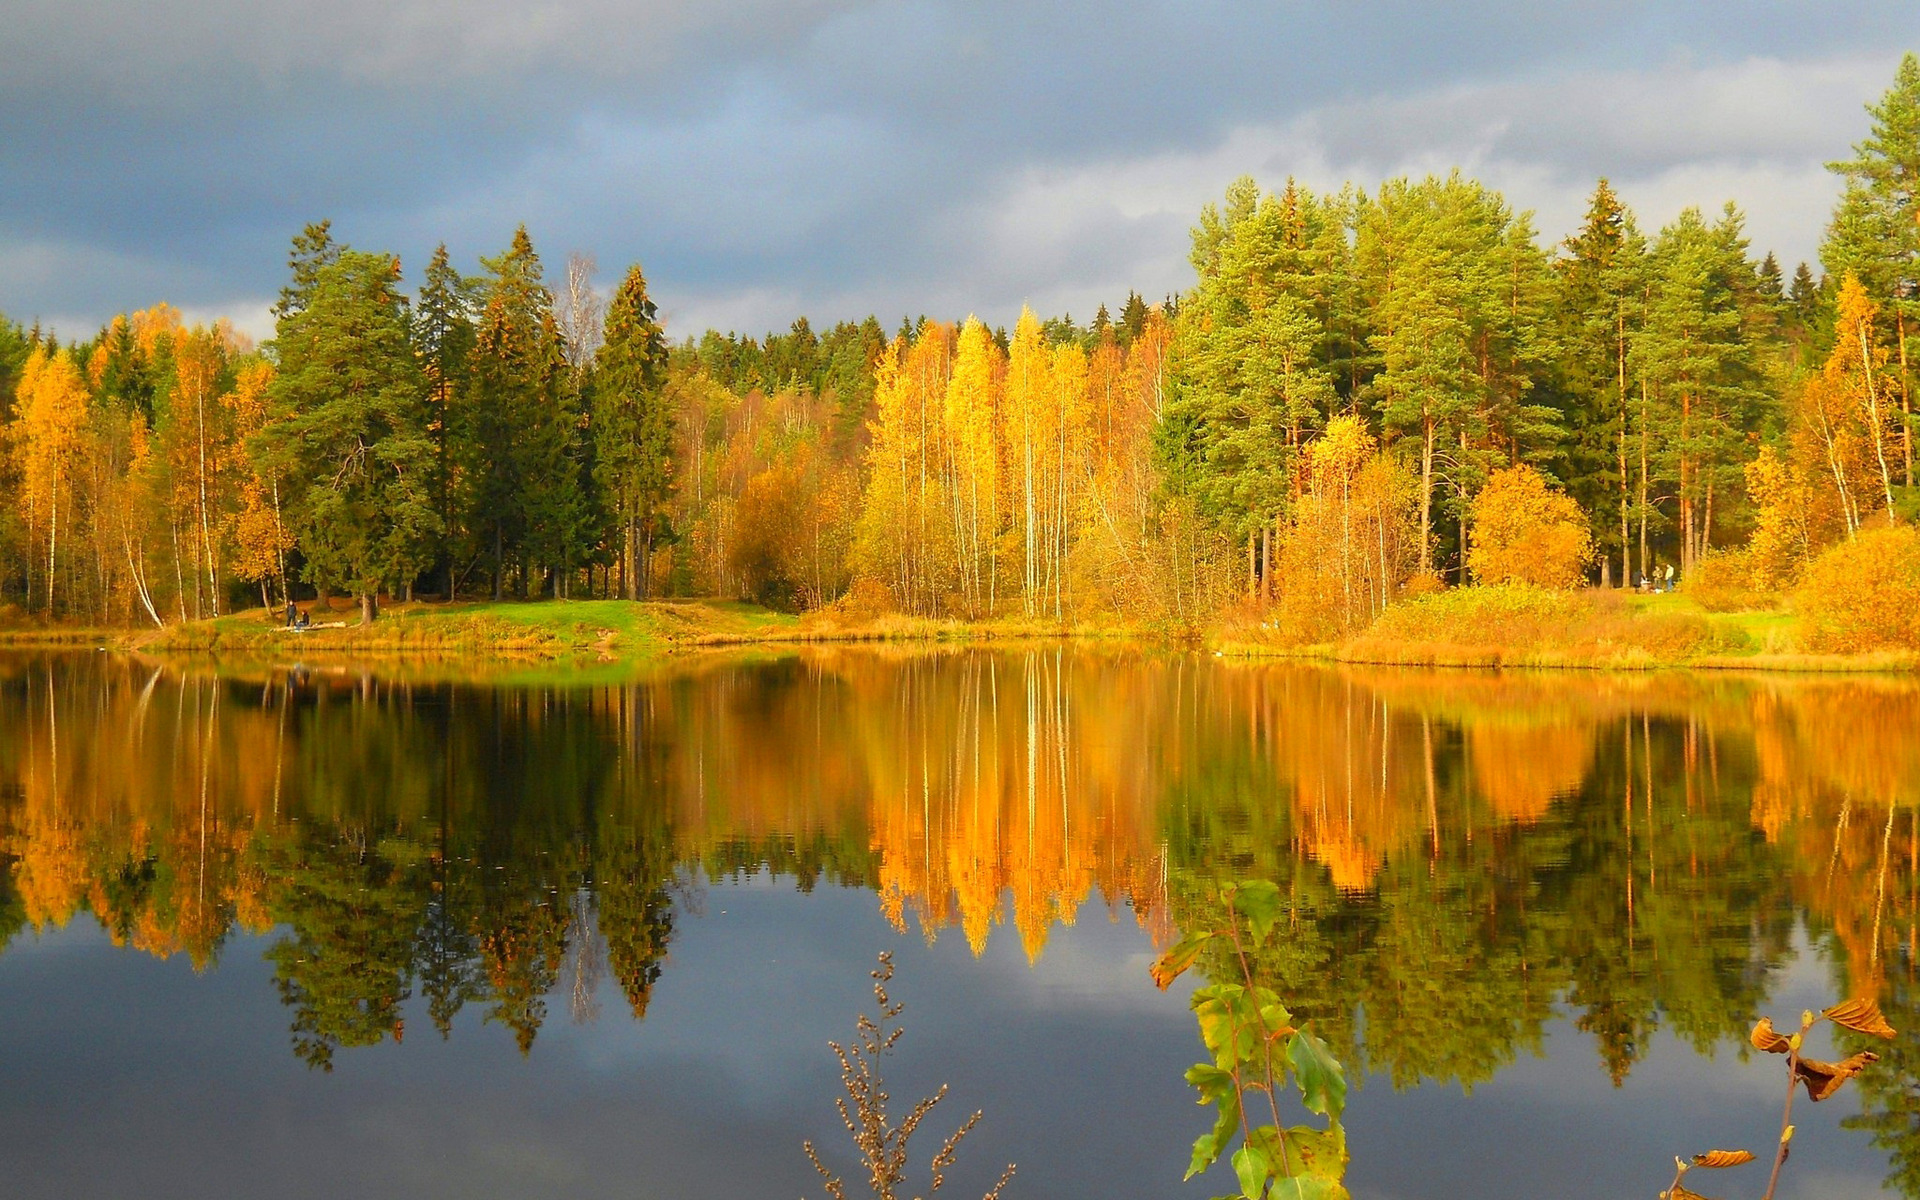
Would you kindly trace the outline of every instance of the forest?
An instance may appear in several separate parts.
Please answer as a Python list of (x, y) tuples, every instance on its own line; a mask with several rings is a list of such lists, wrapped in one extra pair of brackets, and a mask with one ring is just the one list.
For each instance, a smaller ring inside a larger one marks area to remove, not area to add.
[(550, 273), (523, 227), (470, 275), (441, 247), (412, 282), (394, 255), (344, 245), (324, 220), (294, 237), (272, 339), (257, 347), (225, 322), (193, 326), (162, 302), (72, 341), (0, 317), (1, 592), (10, 622), (162, 626), (315, 595), (356, 596), (368, 621), (386, 600), (724, 596), (790, 609), (849, 608), (976, 619), (1006, 616), (1198, 629), (1235, 608), (1312, 639), (1360, 630), (1400, 599), (1466, 583), (1628, 586), (1675, 571), (1683, 587), (1756, 608), (1778, 603), (1805, 581), (1882, 573), (1920, 600), (1911, 332), (1920, 314), (1920, 59), (1907, 54), (1852, 154), (1831, 164), (1842, 185), (1814, 267), (1753, 255), (1737, 205), (1690, 209), (1647, 231), (1603, 178), (1576, 232), (1553, 246), (1500, 193), (1460, 173), (1317, 193), (1289, 178), (1273, 191), (1243, 177), (1201, 212), (1192, 236), (1193, 287), (1154, 305), (1133, 294), (1084, 323), (1023, 311), (1010, 331), (969, 318), (793, 324), (784, 334), (668, 336), (637, 264), (605, 295), (585, 254)]

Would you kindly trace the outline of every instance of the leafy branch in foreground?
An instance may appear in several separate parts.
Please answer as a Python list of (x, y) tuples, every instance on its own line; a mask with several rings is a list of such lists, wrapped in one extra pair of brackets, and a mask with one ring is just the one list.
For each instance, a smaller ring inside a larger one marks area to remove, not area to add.
[[(874, 1200), (895, 1200), (906, 1175), (909, 1139), (948, 1091), (945, 1083), (931, 1096), (918, 1101), (896, 1127), (885, 1111), (889, 1097), (879, 1070), (879, 1059), (893, 1048), (905, 1031), (897, 1022), (905, 1005), (891, 999), (886, 989), (894, 971), (890, 952), (881, 952), (877, 969), (871, 972), (874, 997), (879, 1010), (878, 1020), (863, 1013), (857, 1020), (857, 1041), (850, 1050), (836, 1042), (828, 1043), (841, 1064), (841, 1081), (847, 1096), (836, 1099), (836, 1107), (869, 1173), (869, 1183)], [(959, 1144), (981, 1119), (983, 1113), (977, 1109), (943, 1144), (930, 1162), (931, 1180), (928, 1197), (938, 1192), (955, 1160)], [(843, 1181), (822, 1163), (811, 1139), (803, 1143), (804, 1150), (833, 1200), (847, 1200)], [(996, 1200), (1016, 1169), (1011, 1163), (982, 1200)]]
[[(1810, 1011), (1803, 1012), (1798, 1032), (1786, 1036), (1775, 1030), (1770, 1018), (1762, 1017), (1752, 1029), (1749, 1040), (1758, 1051), (1786, 1055), (1786, 1090), (1781, 1127), (1772, 1168), (1762, 1200), (1773, 1199), (1795, 1129), (1791, 1121), (1795, 1084), (1804, 1085), (1811, 1102), (1820, 1102), (1836, 1094), (1845, 1082), (1879, 1059), (1877, 1054), (1869, 1051), (1857, 1052), (1834, 1064), (1800, 1057), (1805, 1036), (1820, 1019), (1873, 1038), (1892, 1039), (1896, 1034), (1873, 999), (1857, 999), (1830, 1007), (1817, 1016)], [(1687, 1171), (1696, 1167), (1714, 1169), (1732, 1167), (1755, 1161), (1754, 1153), (1743, 1150), (1715, 1150), (1693, 1156), (1691, 1163), (1676, 1157), (1676, 1174), (1668, 1189), (1661, 1193), (1662, 1200), (1705, 1200), (1681, 1184)]]
[[(1217, 1107), (1216, 1125), (1195, 1142), (1187, 1180), (1211, 1167), (1238, 1135), (1241, 1145), (1230, 1158), (1246, 1200), (1345, 1200), (1344, 1174), (1348, 1159), (1341, 1120), (1346, 1093), (1343, 1068), (1324, 1042), (1305, 1027), (1297, 1027), (1273, 990), (1255, 984), (1248, 953), (1268, 939), (1280, 914), (1280, 889), (1270, 881), (1250, 881), (1223, 888), (1224, 923), (1217, 929), (1190, 932), (1153, 964), (1153, 979), (1163, 989), (1193, 964), (1210, 944), (1225, 944), (1243, 982), (1215, 982), (1196, 990), (1190, 1002), (1212, 1060), (1189, 1068), (1185, 1077), (1200, 1093), (1199, 1103)], [(1324, 1129), (1308, 1124), (1287, 1127), (1281, 1122), (1279, 1094), (1286, 1089), (1289, 1070), (1307, 1110), (1328, 1119)], [(1256, 1124), (1263, 1110), (1271, 1123)]]

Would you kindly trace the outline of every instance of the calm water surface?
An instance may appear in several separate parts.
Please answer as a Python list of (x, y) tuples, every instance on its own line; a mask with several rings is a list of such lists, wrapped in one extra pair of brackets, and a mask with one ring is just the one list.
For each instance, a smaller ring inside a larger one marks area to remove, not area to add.
[[(1914, 974), (1920, 691), (1895, 681), (1356, 672), (1053, 650), (928, 656), (852, 653), (682, 663), (621, 681), (464, 682), (342, 673), (190, 669), (104, 655), (0, 658), (0, 1194), (27, 1197), (817, 1197), (802, 1139), (850, 1169), (827, 1040), (850, 1035), (877, 951), (894, 951), (908, 1032), (888, 1070), (897, 1103), (949, 1082), (918, 1161), (972, 1108), (986, 1112), (944, 1194), (974, 1194), (1014, 1160), (1009, 1197), (1205, 1197), (1232, 1189), (1231, 1175), (1180, 1183), (1190, 1144), (1208, 1122), (1180, 1075), (1201, 1051), (1182, 985), (1161, 994), (1147, 976), (1156, 948), (1215, 915), (1224, 883), (1269, 878), (1290, 898), (1286, 935), (1255, 967), (1348, 1063), (1350, 1184), (1356, 1197), (1649, 1197), (1665, 1186), (1674, 1153), (1770, 1143), (1779, 1113), (1779, 1059), (1742, 1053), (1750, 1022), (1873, 992), (1902, 1031), (1920, 1031)], [(1855, 1088), (1818, 1107), (1801, 1102), (1783, 1196), (1920, 1196), (1920, 1056), (1904, 1034)], [(1751, 1166), (1713, 1191), (1757, 1195), (1764, 1168)]]

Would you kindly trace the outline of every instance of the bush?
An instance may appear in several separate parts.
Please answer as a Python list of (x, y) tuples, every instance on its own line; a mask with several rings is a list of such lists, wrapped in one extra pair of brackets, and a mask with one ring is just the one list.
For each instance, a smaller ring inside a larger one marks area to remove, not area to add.
[(1544, 477), (1530, 466), (1520, 465), (1495, 472), (1471, 505), (1472, 534), (1467, 561), (1476, 581), (1483, 584), (1526, 584), (1548, 588), (1570, 588), (1580, 584), (1595, 552), (1586, 516), (1574, 499), (1549, 488)]
[(1864, 529), (1855, 539), (1829, 549), (1809, 564), (1793, 602), (1800, 617), (1805, 648), (1815, 651), (1853, 653), (1887, 649), (1920, 650), (1920, 532), (1910, 525)]
[(1777, 606), (1780, 597), (1760, 585), (1753, 554), (1745, 550), (1724, 550), (1708, 554), (1697, 562), (1681, 588), (1705, 609), (1712, 612), (1730, 612), (1769, 609)]
[(1550, 589), (1521, 584), (1462, 587), (1393, 605), (1367, 631), (1347, 647), (1346, 655), (1359, 661), (1477, 665), (1548, 662), (1640, 666), (1741, 649), (1745, 639), (1738, 631), (1721, 629), (1698, 613), (1643, 611), (1618, 592)]
[(1390, 607), (1368, 632), (1372, 636), (1422, 642), (1529, 647), (1551, 639), (1580, 619), (1586, 608), (1578, 598), (1561, 591), (1524, 584), (1508, 584), (1449, 589)]

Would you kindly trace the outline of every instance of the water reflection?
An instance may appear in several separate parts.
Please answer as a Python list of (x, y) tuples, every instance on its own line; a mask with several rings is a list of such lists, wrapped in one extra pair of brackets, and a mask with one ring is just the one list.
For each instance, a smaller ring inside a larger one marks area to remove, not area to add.
[[(895, 927), (964, 938), (977, 955), (993, 936), (1016, 936), (1030, 959), (1090, 904), (1131, 916), (1161, 941), (1208, 917), (1223, 882), (1267, 877), (1289, 897), (1289, 937), (1256, 968), (1354, 1064), (1407, 1085), (1441, 1079), (1471, 1088), (1538, 1047), (1557, 1004), (1593, 1037), (1605, 1074), (1624, 1081), (1663, 1026), (1704, 1052), (1742, 1037), (1801, 921), (1840, 966), (1833, 993), (1878, 993), (1896, 1027), (1920, 1029), (1914, 970), (1920, 858), (1920, 691), (1902, 681), (1335, 671), (1051, 649), (997, 654), (820, 653), (759, 663), (703, 660), (616, 685), (489, 687), (322, 673), (221, 675), (105, 656), (0, 660), (0, 941), (92, 915), (119, 945), (212, 968), (234, 929), (275, 936), (269, 956), (297, 1056), (324, 1069), (345, 1049), (404, 1037), (407, 1001), (419, 997), (440, 1037), (472, 1006), (528, 1053), (547, 1021), (589, 1018), (602, 972), (641, 1018), (673, 947), (676, 913), (700, 902), (701, 881), (749, 874), (866, 888)], [(1863, 1123), (1892, 1157), (1899, 1186), (1920, 1195), (1920, 1146), (1911, 1094), (1920, 1066), (1903, 1040), (1866, 1084)]]

